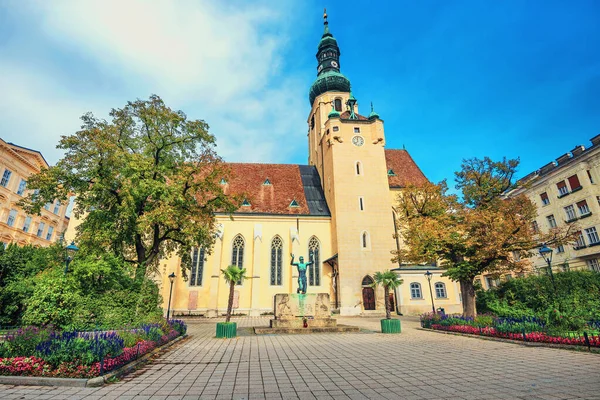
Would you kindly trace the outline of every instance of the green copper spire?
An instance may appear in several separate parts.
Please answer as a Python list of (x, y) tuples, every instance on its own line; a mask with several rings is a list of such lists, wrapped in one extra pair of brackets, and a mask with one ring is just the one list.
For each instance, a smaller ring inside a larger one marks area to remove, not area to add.
[(344, 75), (340, 73), (340, 55), (341, 53), (336, 40), (330, 32), (328, 23), (326, 9), (323, 16), (324, 20), (324, 32), (318, 46), (318, 50), (316, 56), (318, 62), (317, 71), (317, 78), (309, 90), (309, 100), (312, 106), (316, 97), (324, 93), (329, 91), (346, 92), (350, 92), (350, 82)]
[(349, 119), (354, 119), (354, 120), (358, 119), (358, 117), (355, 112), (355, 106), (357, 102), (356, 98), (353, 96), (352, 92), (350, 92), (350, 96), (346, 103), (349, 109), (350, 115), (349, 114)]
[(371, 101), (371, 111), (368, 117), (370, 119), (368, 120), (376, 119), (380, 119), (380, 115), (375, 112), (373, 107), (373, 103)]
[(336, 110), (335, 109), (333, 102), (332, 105), (332, 109), (328, 115), (328, 119), (333, 118), (338, 118), (340, 117), (340, 113)]

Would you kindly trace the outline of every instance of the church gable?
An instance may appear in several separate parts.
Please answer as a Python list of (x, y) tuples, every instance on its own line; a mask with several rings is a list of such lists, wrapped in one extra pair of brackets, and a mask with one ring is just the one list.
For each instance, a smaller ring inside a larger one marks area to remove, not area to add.
[(231, 175), (226, 181), (222, 180), (225, 194), (238, 195), (242, 196), (245, 202), (235, 213), (242, 213), (288, 215), (315, 215), (330, 216), (329, 211), (326, 204), (316, 169), (310, 166), (302, 166), (291, 164), (230, 163), (226, 163), (226, 167), (231, 171)]
[(396, 149), (386, 149), (385, 152), (386, 162), (388, 173), (388, 180), (390, 188), (399, 188), (411, 185), (420, 185), (428, 181), (423, 173), (406, 150)]
[(48, 164), (40, 152), (35, 150), (16, 145), (10, 142), (6, 142), (7, 147), (19, 158), (28, 164), (39, 170), (42, 168), (48, 168)]

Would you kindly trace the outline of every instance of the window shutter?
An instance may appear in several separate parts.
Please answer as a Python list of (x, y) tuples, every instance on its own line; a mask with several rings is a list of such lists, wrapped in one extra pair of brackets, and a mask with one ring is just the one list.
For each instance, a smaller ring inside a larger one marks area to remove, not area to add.
[(561, 188), (565, 188), (566, 187), (566, 183), (563, 181), (557, 183), (557, 187), (560, 191)]
[(581, 186), (578, 178), (577, 174), (574, 175), (568, 178), (569, 183), (571, 190), (573, 190), (578, 188)]
[(578, 208), (580, 208), (584, 206), (587, 206), (587, 204), (586, 200), (582, 200), (582, 201), (576, 203)]

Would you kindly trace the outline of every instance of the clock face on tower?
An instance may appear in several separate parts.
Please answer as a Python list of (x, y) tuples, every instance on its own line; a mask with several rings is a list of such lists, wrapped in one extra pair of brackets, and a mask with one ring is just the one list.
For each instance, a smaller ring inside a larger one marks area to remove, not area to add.
[(352, 143), (357, 146), (362, 146), (364, 144), (364, 140), (363, 137), (359, 136), (354, 136), (352, 139)]
[(331, 66), (335, 68), (338, 68), (338, 63), (335, 61), (331, 61)]
[(318, 68), (318, 72), (321, 72), (322, 68), (323, 70), (323, 65), (319, 65)]

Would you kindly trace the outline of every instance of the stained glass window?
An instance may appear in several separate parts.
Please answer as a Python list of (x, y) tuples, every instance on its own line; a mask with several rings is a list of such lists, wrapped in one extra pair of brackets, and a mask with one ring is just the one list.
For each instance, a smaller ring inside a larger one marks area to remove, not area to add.
[(282, 285), (282, 254), (283, 244), (281, 239), (279, 236), (275, 236), (272, 241), (271, 246), (270, 274), (270, 279), (271, 285)]
[[(245, 243), (243, 237), (238, 234), (234, 239), (232, 245), (232, 254), (231, 265), (235, 265), (239, 267), (239, 268), (243, 268), (243, 264), (244, 248)], [(237, 284), (239, 285), (242, 283), (238, 280)]]
[(314, 236), (310, 238), (308, 246), (309, 257), (309, 261), (312, 261), (313, 263), (309, 268), (309, 286), (320, 286), (320, 247), (319, 240)]
[(202, 248), (194, 248), (192, 251), (192, 263), (190, 277), (190, 286), (202, 286), (203, 271), (205, 259), (205, 250)]

